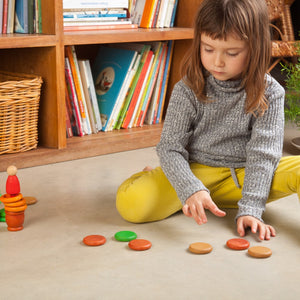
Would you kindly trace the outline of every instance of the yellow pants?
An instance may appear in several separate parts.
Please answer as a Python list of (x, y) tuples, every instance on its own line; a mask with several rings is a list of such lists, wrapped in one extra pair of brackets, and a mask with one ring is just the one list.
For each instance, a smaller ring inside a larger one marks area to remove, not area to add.
[[(136, 223), (149, 222), (163, 219), (182, 209), (182, 204), (178, 198), (176, 193), (160, 167), (157, 168), (150, 171), (145, 171), (135, 174), (128, 179), (119, 187), (116, 198), (116, 207), (120, 214), (125, 220)], [(191, 163), (191, 170), (203, 183), (210, 191), (211, 196), (214, 202), (221, 208), (237, 208), (237, 203), (242, 197), (242, 189), (237, 187), (234, 182), (229, 168), (217, 167), (211, 167), (195, 163)], [(290, 156), (282, 158), (274, 175), (268, 200), (270, 202), (292, 194), (297, 193), (300, 200), (300, 156)], [(243, 168), (239, 168), (235, 170), (239, 184), (242, 188), (245, 173)]]

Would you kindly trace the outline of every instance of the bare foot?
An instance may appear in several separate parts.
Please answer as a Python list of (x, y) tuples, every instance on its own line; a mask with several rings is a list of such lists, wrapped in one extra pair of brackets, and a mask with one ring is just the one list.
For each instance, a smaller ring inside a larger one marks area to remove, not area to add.
[(142, 170), (145, 171), (149, 171), (153, 170), (153, 168), (149, 166), (147, 166)]

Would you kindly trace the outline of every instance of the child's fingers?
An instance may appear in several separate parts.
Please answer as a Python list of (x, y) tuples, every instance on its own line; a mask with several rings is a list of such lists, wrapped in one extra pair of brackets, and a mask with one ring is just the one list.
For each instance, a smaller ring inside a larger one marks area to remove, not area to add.
[(227, 213), (219, 209), (215, 203), (211, 201), (207, 208), (208, 209), (215, 215), (219, 217), (224, 217), (226, 214)]
[(245, 231), (243, 221), (240, 219), (238, 219), (237, 222), (237, 231), (242, 238), (245, 234)]
[(185, 204), (182, 208), (183, 213), (188, 217), (192, 217), (192, 215), (189, 208), (188, 204)]

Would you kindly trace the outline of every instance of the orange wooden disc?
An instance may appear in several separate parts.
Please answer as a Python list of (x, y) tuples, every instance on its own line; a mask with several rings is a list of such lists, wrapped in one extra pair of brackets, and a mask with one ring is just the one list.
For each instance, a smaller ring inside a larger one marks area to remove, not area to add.
[(246, 240), (241, 238), (232, 238), (234, 239), (229, 239), (226, 244), (228, 248), (235, 250), (243, 250), (248, 249), (250, 245), (249, 241)]
[(8, 203), (5, 204), (5, 207), (18, 207), (23, 206), (27, 204), (25, 200), (23, 199), (20, 200), (16, 202)]
[(141, 251), (150, 249), (152, 245), (150, 241), (143, 239), (134, 239), (129, 242), (128, 245), (132, 250)]
[(197, 242), (189, 245), (189, 251), (195, 254), (206, 254), (211, 252), (213, 248), (210, 244), (201, 242)]
[(25, 205), (16, 207), (10, 207), (6, 205), (5, 206), (5, 210), (11, 212), (19, 212), (24, 211), (27, 207), (26, 203)]
[(0, 197), (0, 201), (4, 203), (4, 204), (7, 203), (11, 203), (16, 202), (22, 199), (23, 197), (23, 196), (21, 193), (16, 196), (12, 197), (8, 194), (5, 194)]
[(260, 246), (255, 246), (248, 249), (248, 254), (253, 257), (258, 258), (266, 258), (271, 256), (272, 254), (272, 250), (266, 247)]
[(86, 236), (83, 240), (83, 243), (89, 246), (99, 246), (105, 244), (106, 240), (106, 238), (104, 236), (100, 235), (88, 235), (90, 236)]

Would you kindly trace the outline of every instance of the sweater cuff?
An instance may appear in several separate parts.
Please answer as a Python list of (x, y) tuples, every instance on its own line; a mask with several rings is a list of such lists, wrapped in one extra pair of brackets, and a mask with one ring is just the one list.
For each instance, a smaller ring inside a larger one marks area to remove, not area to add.
[(185, 189), (182, 190), (178, 196), (183, 205), (184, 205), (187, 199), (195, 193), (199, 191), (203, 191), (203, 190), (208, 192), (209, 193), (211, 192), (203, 185), (199, 185), (195, 186), (191, 185), (187, 185)]
[(250, 206), (242, 205), (238, 204), (239, 208), (237, 215), (235, 219), (237, 221), (238, 218), (242, 216), (252, 216), (256, 218), (262, 222), (264, 223), (263, 218), (262, 220), (262, 215), (264, 211), (264, 209), (251, 207)]

